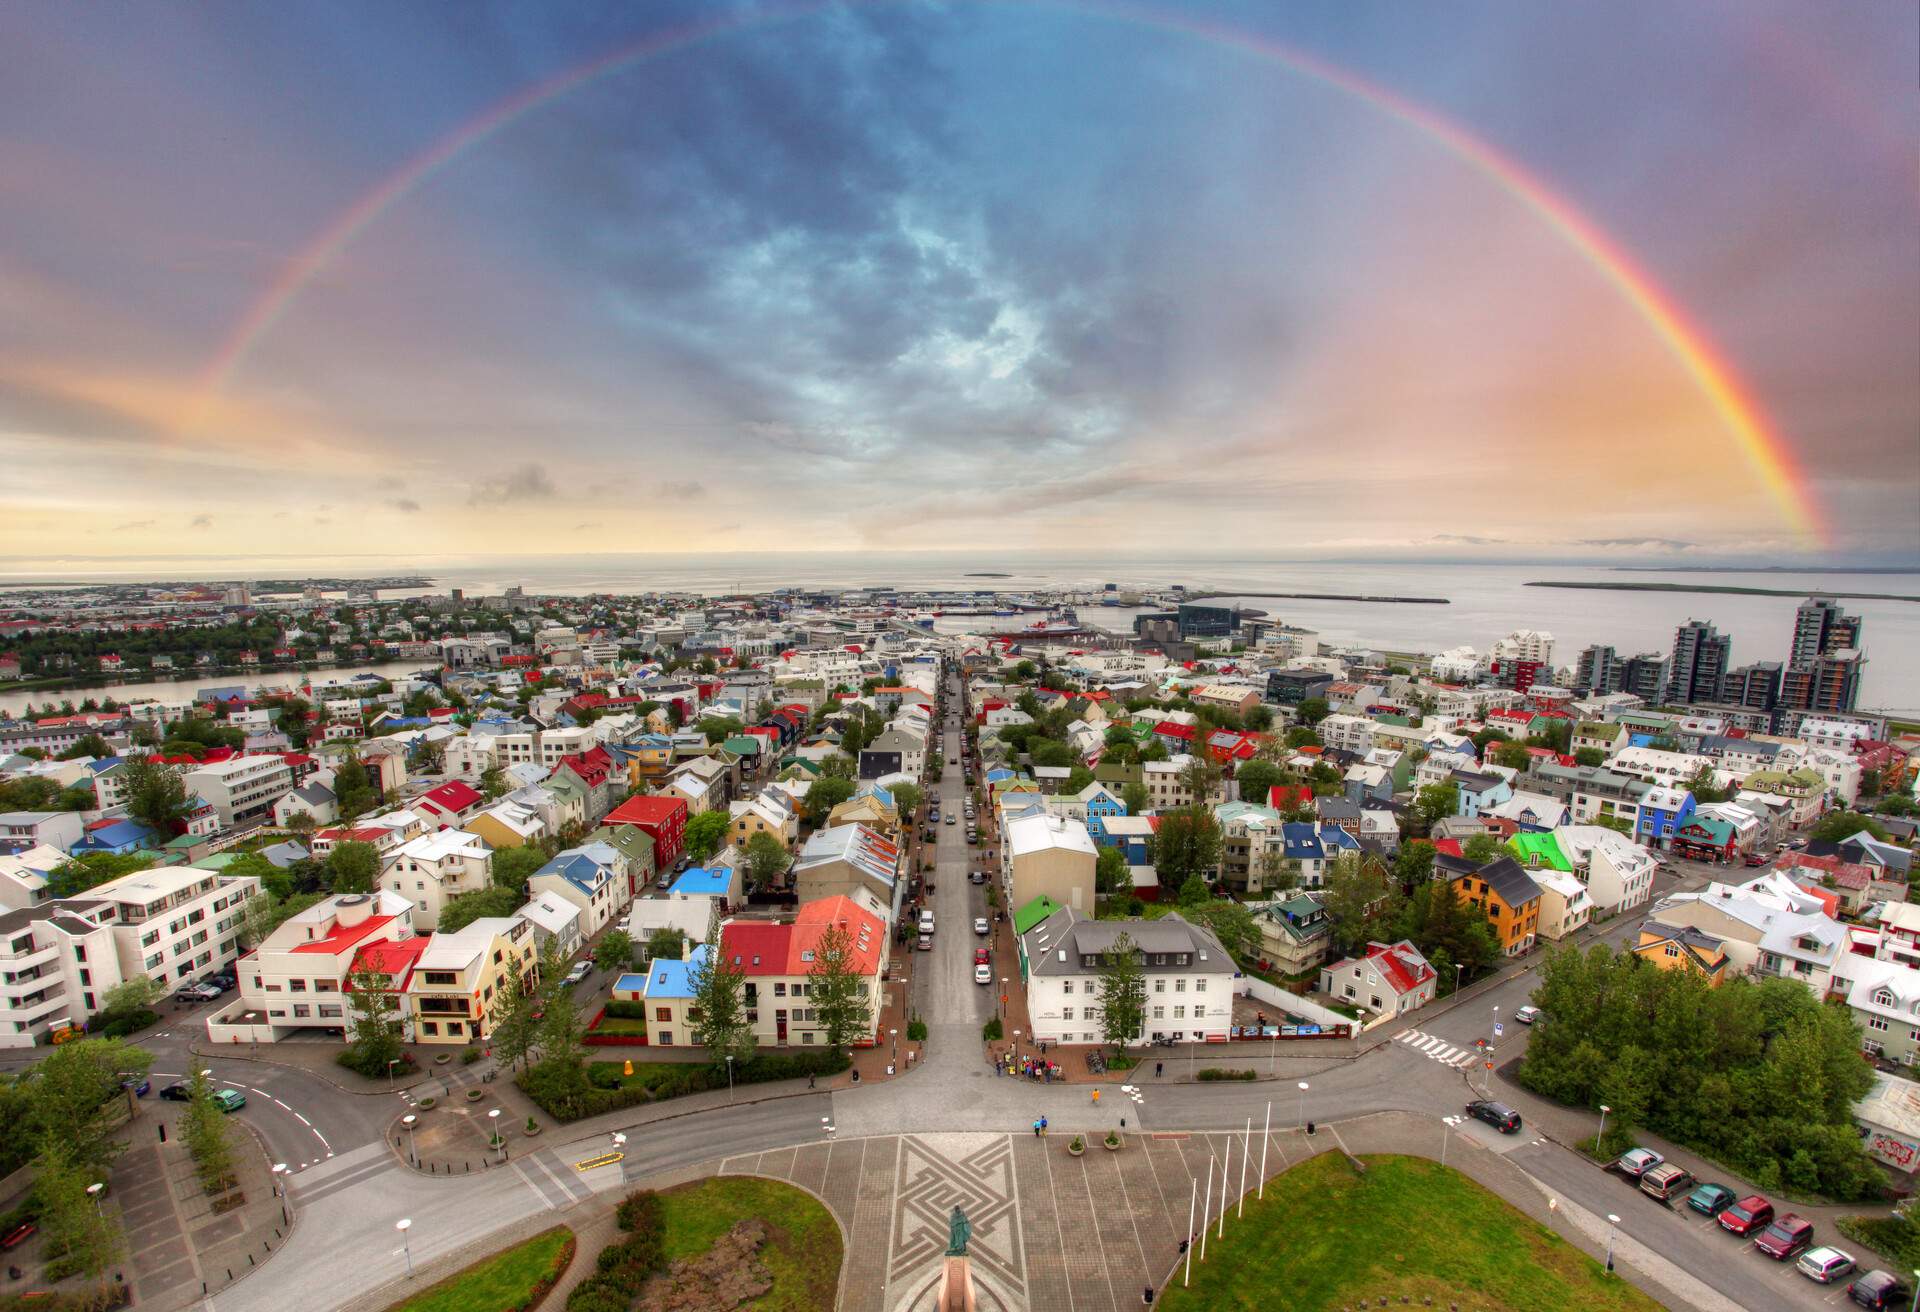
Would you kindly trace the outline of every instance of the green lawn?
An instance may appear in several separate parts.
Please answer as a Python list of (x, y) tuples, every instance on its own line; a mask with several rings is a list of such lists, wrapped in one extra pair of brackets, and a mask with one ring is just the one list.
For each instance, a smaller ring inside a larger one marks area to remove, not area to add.
[(394, 1306), (388, 1312), (472, 1312), (476, 1309), (507, 1309), (521, 1306), (541, 1282), (559, 1278), (571, 1257), (573, 1235), (566, 1226), (557, 1226), (470, 1266)]
[(758, 1256), (775, 1281), (771, 1291), (741, 1307), (740, 1312), (813, 1312), (835, 1306), (843, 1241), (837, 1224), (822, 1204), (811, 1195), (786, 1184), (754, 1177), (714, 1177), (662, 1193), (665, 1218), (665, 1253), (668, 1261), (699, 1255), (738, 1221), (754, 1216), (768, 1224), (772, 1238)]
[(604, 1017), (588, 1033), (593, 1034), (626, 1035), (643, 1035), (647, 1033), (647, 1023), (641, 1019), (613, 1017)]
[(1245, 1219), (1228, 1218), (1225, 1242), (1210, 1243), (1207, 1262), (1193, 1261), (1191, 1288), (1181, 1289), (1177, 1272), (1156, 1303), (1170, 1312), (1219, 1312), (1273, 1308), (1276, 1291), (1285, 1291), (1288, 1312), (1340, 1309), (1384, 1295), (1396, 1307), (1404, 1293), (1416, 1307), (1429, 1295), (1437, 1308), (1452, 1302), (1488, 1312), (1654, 1312), (1660, 1305), (1617, 1277), (1608, 1277), (1597, 1262), (1459, 1173), (1425, 1159), (1394, 1156), (1366, 1157), (1367, 1174), (1358, 1176), (1341, 1153), (1328, 1151), (1268, 1182), (1265, 1200), (1249, 1203)]

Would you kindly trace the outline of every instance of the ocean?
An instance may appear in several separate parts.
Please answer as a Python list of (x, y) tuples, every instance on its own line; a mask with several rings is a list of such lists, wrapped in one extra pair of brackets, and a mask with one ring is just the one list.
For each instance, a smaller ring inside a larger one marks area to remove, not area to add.
[[(470, 596), (496, 594), (518, 584), (530, 593), (565, 594), (682, 591), (705, 594), (760, 591), (778, 587), (1037, 590), (1052, 587), (1160, 590), (1175, 585), (1225, 593), (1300, 592), (1445, 597), (1448, 605), (1425, 605), (1242, 598), (1244, 604), (1319, 633), (1325, 642), (1433, 652), (1467, 644), (1481, 651), (1516, 627), (1545, 630), (1556, 637), (1555, 662), (1570, 665), (1589, 643), (1611, 643), (1623, 656), (1670, 649), (1675, 627), (1692, 617), (1713, 622), (1732, 639), (1734, 664), (1785, 659), (1795, 608), (1804, 596), (1848, 591), (1920, 595), (1920, 575), (1717, 571), (1649, 572), (1567, 564), (1387, 563), (978, 551), (963, 553), (784, 553), (661, 555), (195, 560), (132, 562), (122, 569), (0, 574), (0, 586), (32, 585), (55, 578), (76, 583), (321, 576), (343, 578), (417, 573), (432, 578), (434, 592), (460, 588)], [(1920, 602), (1849, 599), (1842, 606), (1862, 617), (1866, 665), (1861, 707), (1912, 715), (1920, 710)], [(1535, 579), (1770, 587), (1793, 595), (1769, 596), (1552, 589), (1524, 586)], [(1133, 610), (1084, 608), (1082, 619), (1116, 629), (1130, 628)]]

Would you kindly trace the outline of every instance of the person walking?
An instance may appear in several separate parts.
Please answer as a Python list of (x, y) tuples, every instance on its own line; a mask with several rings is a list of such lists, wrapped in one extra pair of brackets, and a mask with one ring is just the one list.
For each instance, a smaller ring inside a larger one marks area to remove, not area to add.
[(1164, 1064), (1160, 1061), (1156, 1061), (1155, 1072), (1156, 1078), (1158, 1078), (1163, 1074)]
[(1035, 1137), (1040, 1137), (1043, 1129), (1043, 1121), (1037, 1119), (1032, 1126)]
[(1093, 1106), (1097, 1107), (1100, 1100), (1100, 1091), (1097, 1087), (1092, 1090), (1091, 1098)]

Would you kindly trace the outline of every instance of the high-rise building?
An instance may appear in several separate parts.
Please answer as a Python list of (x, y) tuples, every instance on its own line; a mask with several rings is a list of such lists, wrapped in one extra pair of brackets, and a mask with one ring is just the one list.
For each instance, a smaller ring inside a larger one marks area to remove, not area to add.
[(1738, 668), (1729, 674), (1725, 683), (1723, 700), (1729, 704), (1752, 709), (1770, 711), (1780, 702), (1783, 668), (1780, 662), (1758, 662)]
[(1780, 706), (1790, 709), (1825, 714), (1852, 712), (1856, 707), (1864, 659), (1860, 652), (1850, 649), (1840, 649), (1818, 657), (1810, 666), (1787, 669), (1782, 676)]
[(1551, 664), (1555, 640), (1551, 633), (1532, 630), (1514, 630), (1510, 634), (1494, 643), (1490, 655), (1493, 660), (1516, 660), (1530, 662), (1543, 666)]
[(1223, 637), (1231, 635), (1237, 626), (1239, 616), (1236, 608), (1204, 605), (1195, 603), (1181, 603), (1177, 610), (1179, 634), (1183, 640), (1199, 637)]
[(1844, 649), (1858, 649), (1861, 644), (1861, 619), (1842, 611), (1832, 599), (1810, 598), (1797, 608), (1788, 666), (1799, 669), (1811, 668), (1819, 657)]
[(1668, 681), (1667, 701), (1674, 704), (1710, 703), (1722, 700), (1723, 685), (1730, 667), (1731, 639), (1719, 634), (1712, 623), (1690, 619), (1676, 630)]
[(1618, 657), (1614, 646), (1594, 645), (1583, 650), (1579, 656), (1574, 685), (1575, 692), (1593, 695), (1600, 695), (1622, 691), (1627, 667)]
[(1657, 653), (1643, 653), (1631, 657), (1626, 661), (1620, 690), (1638, 697), (1649, 703), (1657, 703), (1664, 698), (1668, 680), (1669, 663), (1667, 658)]

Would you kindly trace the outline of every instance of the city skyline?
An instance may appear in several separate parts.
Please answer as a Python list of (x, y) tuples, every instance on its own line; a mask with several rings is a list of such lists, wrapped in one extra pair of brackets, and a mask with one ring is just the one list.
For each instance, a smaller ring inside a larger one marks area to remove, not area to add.
[(1910, 162), (1920, 103), (1910, 72), (1920, 33), (1911, 9), (1810, 15), (1795, 7), (1553, 9), (1492, 5), (1451, 13), (1069, 4), (659, 6), (613, 17), (501, 8), (241, 10), (216, 27), (164, 12), (19, 11), (0, 21), (23, 70), (2, 89), (9, 202), (0, 215), (0, 289), (13, 307), (0, 348), (0, 442), (10, 473), (0, 557), (34, 559), (490, 552), (1175, 548), (1197, 540), (1279, 555), (1912, 563), (1920, 536), (1920, 391), (1912, 371), (1920, 266)]

